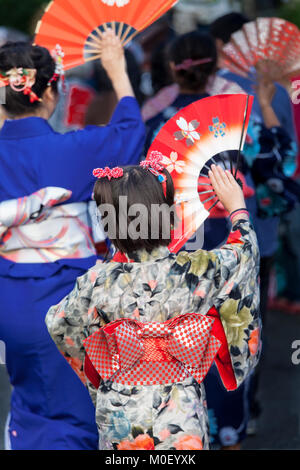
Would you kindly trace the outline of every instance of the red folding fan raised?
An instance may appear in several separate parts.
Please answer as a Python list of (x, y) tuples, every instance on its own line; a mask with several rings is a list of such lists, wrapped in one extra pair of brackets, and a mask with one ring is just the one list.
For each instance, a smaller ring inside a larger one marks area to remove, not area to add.
[[(234, 150), (241, 151), (245, 141), (253, 100), (253, 96), (241, 94), (233, 95), (219, 95), (202, 99), (188, 106), (180, 111), (164, 125), (153, 142), (147, 155), (147, 160), (158, 153), (163, 155), (162, 164), (171, 174), (175, 188), (175, 199), (176, 209), (179, 221), (174, 231), (173, 240), (169, 248), (171, 252), (176, 252), (188, 241), (207, 218), (211, 210), (218, 202), (217, 197), (212, 188), (208, 179), (201, 179), (199, 183), (199, 175), (206, 177), (211, 164), (220, 162), (218, 155), (226, 151)], [(238, 163), (235, 170), (231, 164), (233, 175), (237, 175)], [(199, 196), (199, 185), (203, 188)]]
[(125, 46), (136, 34), (153, 23), (173, 6), (178, 0), (60, 0), (53, 0), (48, 6), (42, 19), (37, 26), (35, 41), (36, 44), (46, 47), (51, 51), (59, 43), (65, 53), (64, 64), (66, 70), (101, 57), (101, 33), (110, 27), (116, 32)]
[(298, 75), (300, 71), (300, 32), (297, 26), (285, 20), (278, 18), (257, 18), (256, 20), (245, 24), (242, 29), (232, 35), (229, 43), (224, 46), (222, 53), (222, 65), (233, 72), (246, 77), (251, 77), (255, 67), (261, 65), (259, 71), (278, 81), (288, 78), (292, 78)]

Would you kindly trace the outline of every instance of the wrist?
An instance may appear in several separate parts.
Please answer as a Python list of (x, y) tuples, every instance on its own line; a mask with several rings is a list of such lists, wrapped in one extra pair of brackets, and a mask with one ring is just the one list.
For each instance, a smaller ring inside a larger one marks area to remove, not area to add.
[(260, 102), (260, 106), (262, 110), (266, 110), (271, 109), (273, 110), (271, 103), (267, 102)]
[(236, 220), (243, 219), (248, 219), (249, 217), (249, 213), (246, 207), (242, 207), (238, 209), (237, 209), (230, 213), (230, 219), (232, 223), (233, 224), (234, 224)]
[(109, 77), (113, 84), (123, 83), (124, 81), (128, 80), (128, 75), (126, 69), (121, 69), (117, 67), (116, 69), (109, 71), (107, 71), (107, 73)]
[(240, 203), (236, 202), (235, 204), (230, 207), (226, 207), (226, 209), (229, 213), (230, 215), (239, 210), (247, 210), (245, 201), (241, 201)]
[(131, 84), (127, 74), (123, 77), (119, 77), (119, 78), (116, 82), (112, 82), (114, 90), (117, 96), (118, 100), (126, 96), (128, 96), (135, 97), (134, 92)]

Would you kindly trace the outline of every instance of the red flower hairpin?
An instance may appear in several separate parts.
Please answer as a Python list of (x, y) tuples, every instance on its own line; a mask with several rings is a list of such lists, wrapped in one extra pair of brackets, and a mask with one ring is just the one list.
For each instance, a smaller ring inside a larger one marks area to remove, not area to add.
[(149, 156), (147, 160), (141, 162), (140, 165), (142, 168), (147, 169), (154, 175), (158, 177), (158, 181), (162, 183), (166, 181), (166, 176), (163, 174), (161, 174), (164, 168), (162, 164), (161, 164), (164, 157), (162, 153), (158, 151), (152, 151)]
[(102, 168), (98, 168), (93, 171), (93, 176), (99, 179), (102, 178), (108, 178), (110, 182), (111, 178), (116, 179), (121, 177), (125, 174), (124, 173), (123, 169), (118, 167), (111, 169), (107, 167), (103, 169)]

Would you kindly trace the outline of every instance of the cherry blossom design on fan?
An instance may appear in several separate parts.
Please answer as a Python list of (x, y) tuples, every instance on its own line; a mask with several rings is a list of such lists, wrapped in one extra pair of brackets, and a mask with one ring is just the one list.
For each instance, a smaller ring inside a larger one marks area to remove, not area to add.
[(113, 6), (122, 7), (126, 5), (131, 1), (129, 0), (101, 0), (103, 3), (109, 6)]
[(217, 117), (216, 117), (212, 119), (213, 123), (213, 125), (209, 126), (209, 131), (214, 133), (214, 137), (217, 138), (220, 136), (223, 137), (227, 134), (226, 133), (224, 130), (226, 128), (226, 124), (224, 123), (225, 122), (221, 123), (219, 118)]
[(159, 131), (148, 152), (146, 160), (150, 160), (156, 154), (162, 156), (161, 164), (171, 173), (175, 192), (176, 223), (172, 235), (172, 241), (168, 249), (174, 253), (179, 251), (187, 241), (191, 239), (219, 202), (208, 176), (211, 164), (221, 165), (227, 168), (230, 163), (233, 171), (238, 168), (238, 158), (235, 163), (235, 169), (232, 161), (226, 162), (222, 154), (229, 150), (239, 152), (243, 147), (245, 140), (253, 101), (253, 97), (243, 94), (225, 94), (201, 99), (182, 109), (167, 122)]
[(166, 168), (171, 175), (174, 170), (178, 173), (183, 173), (185, 165), (185, 162), (182, 160), (178, 160), (178, 153), (174, 151), (175, 152), (171, 152), (170, 157), (163, 156), (162, 161), (162, 163)]
[(200, 135), (196, 130), (200, 125), (200, 124), (197, 120), (193, 119), (192, 121), (188, 122), (182, 117), (180, 117), (176, 122), (176, 123), (181, 130), (174, 133), (175, 140), (179, 141), (185, 139), (186, 139), (186, 145), (189, 147), (193, 146), (195, 142), (196, 141), (200, 140)]

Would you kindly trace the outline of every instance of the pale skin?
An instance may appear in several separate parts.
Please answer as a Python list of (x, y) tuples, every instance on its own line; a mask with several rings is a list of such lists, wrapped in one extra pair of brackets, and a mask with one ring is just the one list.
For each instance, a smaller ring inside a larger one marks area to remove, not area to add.
[(272, 101), (276, 92), (276, 88), (273, 82), (262, 76), (259, 76), (257, 83), (256, 88), (255, 88), (261, 109), (265, 126), (269, 129), (273, 127), (279, 127), (280, 123), (273, 109), (272, 105)]
[[(239, 209), (245, 209), (246, 207), (244, 196), (241, 188), (230, 171), (224, 169), (217, 165), (211, 165), (211, 171), (209, 171), (209, 177), (213, 188), (218, 198), (228, 212), (231, 213)], [(248, 218), (247, 214), (238, 214), (232, 218), (233, 225), (237, 220)]]
[[(269, 129), (273, 127), (279, 127), (280, 123), (273, 109), (272, 104), (273, 99), (276, 92), (276, 88), (274, 82), (280, 83), (288, 89), (289, 91), (291, 83), (286, 77), (284, 80), (284, 74), (280, 65), (268, 60), (261, 60), (256, 64), (257, 80), (254, 90), (256, 91), (262, 113), (265, 126)], [(216, 42), (219, 58), (219, 66), (223, 65), (221, 60), (223, 47), (226, 45), (221, 39), (217, 38)]]
[[(134, 97), (134, 93), (127, 73), (124, 49), (120, 40), (111, 29), (102, 34), (102, 53), (101, 62), (111, 81), (118, 99), (119, 100), (126, 96)], [(53, 92), (52, 88), (49, 86), (42, 95), (42, 101), (39, 107), (34, 112), (18, 116), (7, 115), (2, 107), (3, 118), (18, 119), (29, 117), (40, 117), (47, 120), (51, 117), (54, 112), (58, 102), (59, 96)]]

